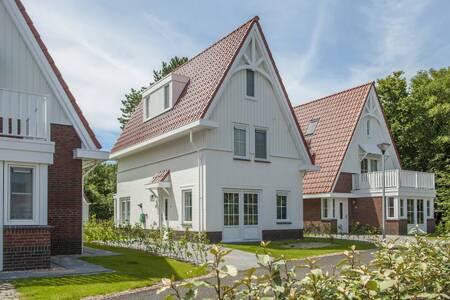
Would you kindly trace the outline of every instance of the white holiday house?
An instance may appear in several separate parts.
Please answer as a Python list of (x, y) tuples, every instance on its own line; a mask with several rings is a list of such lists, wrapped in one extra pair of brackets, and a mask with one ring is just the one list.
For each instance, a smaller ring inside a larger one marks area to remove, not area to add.
[(143, 98), (112, 150), (111, 158), (118, 161), (118, 182), (115, 203), (115, 219), (117, 223), (140, 223), (146, 228), (167, 226), (180, 231), (189, 226), (194, 231), (206, 232), (212, 241), (235, 241), (301, 237), (303, 226), (302, 189), (304, 172), (318, 169), (312, 163), (298, 123), (260, 26), (259, 19), (255, 17), (193, 58), (161, 80), (149, 86), (143, 94)]

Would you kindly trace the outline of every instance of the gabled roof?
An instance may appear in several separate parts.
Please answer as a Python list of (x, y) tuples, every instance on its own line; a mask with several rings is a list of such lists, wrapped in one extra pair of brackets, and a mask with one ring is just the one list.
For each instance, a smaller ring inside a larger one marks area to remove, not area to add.
[(343, 161), (364, 106), (370, 90), (374, 84), (372, 82), (356, 87), (322, 98), (298, 106), (294, 108), (295, 113), (303, 132), (305, 132), (311, 120), (318, 120), (318, 124), (313, 135), (305, 137), (312, 153), (315, 158), (314, 164), (320, 166), (320, 171), (306, 173), (304, 180), (304, 194), (310, 194), (327, 193), (332, 192), (333, 186), (338, 175)]
[(170, 170), (169, 169), (165, 169), (163, 170), (162, 170), (153, 175), (152, 179), (151, 184), (158, 183), (163, 181), (169, 176), (170, 172)]
[(143, 122), (143, 101), (138, 105), (114, 146), (111, 152), (113, 153), (141, 142), (199, 120), (203, 117), (233, 62), (252, 26), (258, 21), (258, 17), (255, 17), (245, 23), (178, 68), (173, 73), (188, 77), (189, 81), (184, 91), (172, 109), (146, 122)]
[(99, 149), (102, 147), (95, 135), (89, 124), (84, 116), (68, 86), (62, 76), (48, 50), (41, 38), (38, 32), (26, 10), (24, 6), (20, 0), (14, 0), (20, 12), (33, 35), (40, 48), (63, 89), (70, 101), (80, 120), (96, 147)]

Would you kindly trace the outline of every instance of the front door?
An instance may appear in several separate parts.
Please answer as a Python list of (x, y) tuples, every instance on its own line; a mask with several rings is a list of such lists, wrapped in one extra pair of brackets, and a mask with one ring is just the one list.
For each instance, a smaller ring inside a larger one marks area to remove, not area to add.
[(336, 206), (337, 214), (337, 229), (338, 233), (348, 233), (348, 199), (337, 199), (337, 208)]
[(414, 233), (417, 229), (423, 232), (426, 232), (427, 228), (426, 229), (425, 214), (425, 208), (424, 210), (425, 201), (422, 199), (407, 199), (407, 213), (408, 233)]
[(223, 193), (224, 207), (224, 218), (223, 241), (227, 242), (259, 240), (261, 239), (261, 233), (259, 223), (260, 222), (259, 217), (259, 193), (252, 191), (229, 191)]

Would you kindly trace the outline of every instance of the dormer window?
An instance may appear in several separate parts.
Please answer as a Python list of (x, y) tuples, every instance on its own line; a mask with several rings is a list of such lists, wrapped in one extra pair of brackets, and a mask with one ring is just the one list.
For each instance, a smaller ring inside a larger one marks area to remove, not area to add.
[(254, 71), (249, 69), (247, 69), (246, 72), (246, 96), (251, 98), (255, 97), (255, 86), (254, 75)]
[(308, 125), (305, 135), (313, 135), (315, 131), (319, 121), (318, 119), (313, 119), (313, 121), (312, 119)]
[(370, 121), (370, 119), (368, 119), (366, 123), (366, 132), (367, 136), (370, 136), (370, 130), (371, 132), (370, 124), (371, 126)]
[(164, 86), (164, 109), (168, 109), (170, 106), (170, 96), (169, 85), (165, 85), (167, 86)]

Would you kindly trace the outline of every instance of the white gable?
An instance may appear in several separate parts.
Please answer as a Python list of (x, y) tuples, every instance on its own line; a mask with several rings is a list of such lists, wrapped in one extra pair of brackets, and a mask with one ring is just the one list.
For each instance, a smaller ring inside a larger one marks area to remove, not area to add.
[(342, 172), (356, 173), (360, 173), (360, 160), (366, 157), (376, 157), (381, 154), (376, 145), (385, 142), (391, 144), (391, 146), (387, 152), (388, 157), (386, 161), (386, 169), (400, 169), (400, 163), (395, 150), (393, 142), (391, 139), (386, 122), (384, 120), (382, 110), (374, 88), (372, 87), (370, 91), (347, 152), (341, 169)]
[[(300, 159), (306, 166), (311, 164), (304, 144), (296, 126), (296, 122), (288, 105), (288, 100), (285, 96), (258, 28), (254, 26), (245, 41), (207, 113), (206, 118), (218, 122), (221, 126), (209, 134), (209, 144), (214, 147), (223, 149), (231, 146), (232, 132), (232, 123), (239, 123), (248, 124), (254, 127), (269, 128), (268, 139), (270, 155)], [(246, 69), (255, 70), (255, 98), (246, 97)], [(250, 149), (252, 149), (251, 138), (250, 140)]]

